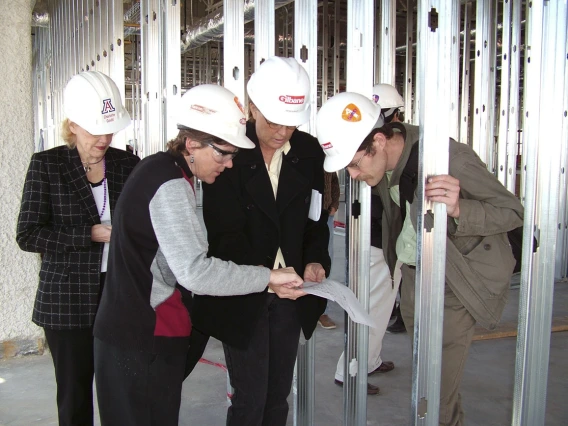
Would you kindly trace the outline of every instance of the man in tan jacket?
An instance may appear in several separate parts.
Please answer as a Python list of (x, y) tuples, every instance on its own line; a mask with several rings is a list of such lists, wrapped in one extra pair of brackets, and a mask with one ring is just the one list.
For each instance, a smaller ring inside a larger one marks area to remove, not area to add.
[[(445, 288), (440, 406), (440, 425), (456, 426), (465, 424), (459, 388), (476, 322), (487, 328), (494, 328), (499, 320), (506, 302), (510, 279), (516, 262), (506, 233), (523, 225), (523, 208), (515, 196), (506, 190), (469, 146), (449, 140), (449, 174), (430, 177), (425, 186), (425, 196), (432, 201), (446, 204), (448, 218), (446, 260), (446, 284)], [(345, 167), (353, 179), (366, 182), (383, 201), (383, 249), (393, 277), (397, 264), (402, 264), (402, 282), (401, 311), (410, 336), (413, 336), (416, 253), (416, 226), (417, 210), (415, 200), (418, 175), (418, 127), (400, 123), (382, 124), (380, 106), (361, 95), (353, 93), (342, 93), (329, 100), (318, 113), (317, 122), (318, 139), (326, 155), (324, 166), (326, 171), (335, 171)], [(430, 213), (425, 219), (426, 225), (433, 224), (433, 217)]]

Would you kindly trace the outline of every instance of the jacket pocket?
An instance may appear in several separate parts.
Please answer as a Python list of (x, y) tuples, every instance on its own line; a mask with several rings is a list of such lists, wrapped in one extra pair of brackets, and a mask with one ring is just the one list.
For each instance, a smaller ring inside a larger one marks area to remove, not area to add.
[(515, 262), (506, 233), (484, 237), (477, 237), (480, 241), (465, 254), (463, 256), (469, 267), (473, 275), (479, 280), (480, 290), (484, 289), (488, 298), (502, 298), (508, 289), (515, 264)]

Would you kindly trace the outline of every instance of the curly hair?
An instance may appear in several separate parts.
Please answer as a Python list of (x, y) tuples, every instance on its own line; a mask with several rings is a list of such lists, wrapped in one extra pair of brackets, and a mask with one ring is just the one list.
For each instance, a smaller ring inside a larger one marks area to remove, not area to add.
[(168, 142), (166, 146), (167, 150), (182, 155), (189, 155), (186, 146), (186, 142), (187, 138), (199, 143), (201, 148), (205, 147), (209, 143), (214, 143), (221, 146), (230, 144), (224, 140), (204, 132), (187, 127), (179, 126), (179, 132), (177, 136)]

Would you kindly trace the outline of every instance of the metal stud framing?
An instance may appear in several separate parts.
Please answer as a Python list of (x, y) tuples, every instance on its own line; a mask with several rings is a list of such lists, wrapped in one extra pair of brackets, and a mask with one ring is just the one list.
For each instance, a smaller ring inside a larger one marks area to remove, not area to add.
[(455, 140), (459, 140), (459, 115), (460, 111), (459, 94), (459, 84), (460, 74), (459, 70), (460, 38), (460, 18), (461, 6), (459, 2), (455, 1), (452, 4), (449, 24), (451, 27), (450, 39), (451, 47), (449, 64), (450, 68), (449, 79), (449, 90), (450, 114), (450, 124), (449, 131), (450, 137)]
[[(509, 99), (508, 106), (509, 110), (507, 118), (508, 123), (507, 138), (507, 166), (506, 187), (511, 193), (516, 193), (518, 144), (520, 109), (519, 99), (520, 77), (520, 57), (521, 35), (521, 0), (512, 0), (511, 29), (511, 38), (509, 56), (509, 64), (510, 68), (509, 77)], [(502, 85), (505, 80), (501, 79)], [(500, 144), (502, 140), (500, 136)]]
[[(539, 426), (545, 424), (546, 392), (554, 279), (566, 276), (566, 259), (568, 255), (568, 210), (566, 206), (568, 146), (568, 105), (567, 6), (565, 1), (477, 0), (475, 17), (470, 0), (463, 4), (464, 16), (459, 134), (460, 142), (470, 142), (492, 171), (494, 158), (499, 178), (511, 192), (517, 187), (516, 164), (520, 127), (522, 131), (521, 198), (525, 205), (525, 218), (513, 413), (512, 425)], [(62, 90), (71, 76), (85, 70), (99, 70), (112, 76), (124, 96), (124, 66), (123, 3), (119, 0), (55, 0), (49, 2), (49, 28), (36, 28), (34, 40), (34, 93), (37, 149), (47, 149), (60, 144), (59, 123), (63, 117)], [(413, 99), (413, 16), (416, 0), (407, 0), (407, 57), (404, 89), (407, 121), (419, 121), (422, 130), (421, 177), (446, 172), (448, 135), (456, 134), (454, 123), (458, 98), (456, 84), (458, 3), (447, 0), (421, 0), (418, 8), (417, 89)], [(172, 125), (170, 114), (180, 94), (179, 0), (140, 0), (141, 34), (130, 40), (137, 46), (133, 51), (132, 70), (128, 77), (135, 130), (127, 138), (138, 139), (139, 154), (144, 156), (163, 149)], [(413, 424), (437, 425), (438, 410), (443, 276), (445, 256), (439, 249), (445, 246), (445, 206), (422, 203), (418, 226), (417, 290), (416, 333), (414, 339)], [(369, 95), (374, 81), (374, 0), (347, 0), (347, 90)], [(348, 242), (348, 282), (364, 306), (368, 307), (369, 276), (370, 188), (350, 180), (346, 190)], [(346, 320), (344, 405), (344, 425), (366, 425), (366, 402), (368, 329)], [(296, 0), (294, 20), (287, 7), (280, 16), (282, 31), (281, 54), (288, 56), (292, 48), (289, 32), (294, 27), (294, 54), (308, 70), (312, 86), (312, 123), (316, 110), (316, 32), (317, 2)], [(243, 0), (225, 0), (224, 85), (244, 99), (244, 80), (248, 70), (244, 65)], [(313, 424), (314, 391), (313, 387), (314, 341), (301, 343), (297, 364), (295, 424)], [(184, 84), (188, 86), (220, 79), (219, 42), (212, 41), (184, 56)], [(274, 0), (257, 1), (255, 64), (274, 50)], [(496, 159), (493, 152), (496, 59), (497, 3), (503, 6), (501, 90), (497, 92), (499, 127)], [(343, 76), (340, 57), (340, 1), (333, 1), (334, 23), (327, 31), (333, 30), (333, 93), (339, 93)], [(469, 51), (472, 23), (475, 23), (475, 77), (471, 79)], [(380, 43), (381, 67), (395, 65), (388, 43)], [(521, 68), (521, 17), (523, 3), (526, 7), (525, 58)], [(394, 16), (395, 1), (383, 1), (383, 20)], [(423, 213), (433, 209), (436, 222), (431, 229)], [(126, 135), (117, 134), (112, 143), (123, 148)], [(539, 249), (534, 255), (531, 250), (533, 235), (539, 236)], [(470, 124), (470, 80), (474, 91)], [(361, 215), (354, 215), (354, 204), (360, 203)], [(437, 29), (431, 18), (437, 16)]]
[[(512, 425), (544, 425), (551, 330), (551, 317), (554, 286), (554, 260), (556, 249), (559, 197), (560, 154), (566, 141), (561, 139), (565, 124), (563, 115), (565, 110), (567, 2), (531, 1), (528, 7), (529, 32), (527, 42), (530, 49), (526, 56), (525, 70), (524, 137), (523, 143), (526, 147), (525, 216), (523, 250), (523, 268), (521, 276), (521, 288)], [(532, 250), (532, 239), (535, 227), (539, 232), (539, 248), (533, 257)]]
[[(317, 2), (310, 0), (296, 0), (294, 6), (294, 55), (296, 59), (304, 68), (308, 74), (310, 81), (311, 93), (310, 100), (310, 120), (299, 129), (315, 135), (315, 119), (317, 111), (317, 63), (318, 59), (317, 50)], [(297, 387), (297, 392), (294, 399), (294, 424), (298, 426), (308, 426), (313, 424), (315, 407), (315, 334), (306, 342), (303, 338), (299, 344), (295, 374), (295, 380)]]
[(508, 1), (503, 3), (503, 16), (501, 57), (501, 81), (500, 104), (498, 112), (499, 127), (498, 136), (497, 176), (500, 182), (505, 186), (507, 185), (508, 171), (508, 148), (507, 150), (508, 122), (509, 114), (507, 113), (509, 109), (509, 84), (511, 48), (511, 5)]
[(406, 35), (406, 47), (405, 70), (405, 80), (403, 93), (405, 105), (405, 120), (409, 123), (416, 123), (413, 105), (413, 88), (414, 84), (413, 75), (413, 52), (414, 38), (413, 34), (415, 26), (414, 21), (414, 11), (416, 4), (416, 0), (407, 0)]
[(378, 79), (374, 83), (383, 83), (395, 85), (395, 58), (396, 36), (396, 0), (383, 0), (380, 2), (381, 8), (380, 21), (378, 34), (380, 38), (378, 45), (378, 52), (377, 56), (378, 62), (378, 67), (377, 71)]
[(562, 134), (561, 138), (562, 144), (561, 163), (560, 167), (561, 173), (561, 177), (559, 194), (560, 198), (559, 205), (559, 234), (558, 238), (556, 262), (556, 278), (566, 278), (568, 274), (568, 267), (566, 259), (568, 259), (568, 209), (567, 205), (568, 177), (567, 169), (568, 167), (568, 30), (566, 36), (566, 41), (567, 51), (565, 55), (564, 92), (564, 101), (562, 115)]
[(254, 25), (255, 41), (255, 48), (254, 53), (255, 57), (254, 61), (255, 67), (259, 66), (261, 62), (269, 57), (274, 55), (275, 49), (275, 17), (274, 0), (266, 0), (255, 3), (255, 21)]
[[(418, 209), (417, 237), (415, 322), (413, 352), (412, 425), (438, 426), (440, 387), (446, 248), (446, 204), (426, 201), (424, 195), (424, 184), (426, 176), (448, 174), (448, 146), (450, 122), (450, 91), (447, 86), (450, 76), (452, 22), (452, 0), (431, 1), (421, 0), (418, 4), (417, 108), (419, 112), (420, 138), (421, 147), (420, 152), (417, 205)], [(428, 213), (434, 213), (433, 223)], [(428, 107), (423, 106), (427, 99)]]
[(489, 142), (490, 142), (489, 115), (494, 112), (490, 107), (490, 85), (487, 83), (490, 81), (491, 65), (491, 8), (491, 0), (477, 0), (475, 44), (475, 73), (474, 96), (474, 110), (472, 147), (477, 153), (483, 162), (490, 166), (490, 153)]
[[(369, 185), (350, 180), (346, 188), (347, 223), (349, 234), (348, 261), (349, 259), (348, 284), (366, 310), (369, 308), (370, 221), (370, 208), (371, 194)], [(347, 91), (360, 93), (370, 97), (374, 81), (374, 21), (374, 0), (348, 0), (347, 43)], [(346, 316), (346, 334), (344, 376), (344, 418), (343, 422), (345, 426), (366, 426), (367, 399), (368, 327), (354, 323)], [(355, 205), (360, 205), (360, 214), (354, 214)]]
[(244, 74), (244, 2), (241, 0), (224, 0), (223, 4), (224, 18), (224, 87), (230, 90), (241, 100), (245, 100), (245, 81), (246, 77)]
[[(122, 47), (123, 29), (122, 2), (117, 0), (102, 1), (98, 0), (75, 0), (69, 1), (49, 2), (50, 28), (38, 30), (36, 48), (37, 54), (34, 59), (34, 79), (36, 83), (36, 140), (42, 139), (42, 146), (38, 144), (37, 148), (49, 149), (62, 143), (59, 133), (59, 124), (64, 117), (63, 106), (63, 89), (70, 78), (81, 71), (97, 70), (109, 75), (116, 82), (124, 100), (124, 52)], [(125, 147), (124, 132), (119, 132), (113, 139), (113, 146)], [(117, 20), (111, 18), (118, 15)]]
[(462, 75), (461, 96), (460, 117), (459, 138), (459, 142), (464, 143), (468, 143), (469, 138), (470, 120), (470, 85), (469, 83), (471, 78), (470, 73), (470, 49), (471, 33), (472, 7), (471, 3), (465, 4), (464, 19), (463, 41), (462, 56)]

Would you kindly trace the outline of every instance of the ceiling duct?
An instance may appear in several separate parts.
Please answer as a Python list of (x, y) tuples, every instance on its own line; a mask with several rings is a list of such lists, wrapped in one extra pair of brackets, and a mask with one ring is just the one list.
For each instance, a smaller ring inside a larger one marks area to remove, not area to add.
[[(125, 25), (124, 32), (125, 37), (132, 34), (139, 34), (140, 14), (140, 2), (135, 2), (129, 10), (124, 15), (124, 21)], [(39, 27), (48, 28), (50, 23), (47, 0), (38, 0), (36, 3), (32, 12), (32, 20), (31, 27)]]
[[(210, 14), (200, 20), (196, 25), (186, 28), (186, 31), (182, 37), (181, 44), (181, 49), (182, 53), (201, 46), (210, 41), (222, 41), (224, 30), (224, 18), (222, 10)], [(245, 0), (244, 9), (244, 24), (248, 23), (254, 20), (255, 0)], [(295, 0), (275, 0), (275, 10), (293, 2)]]

